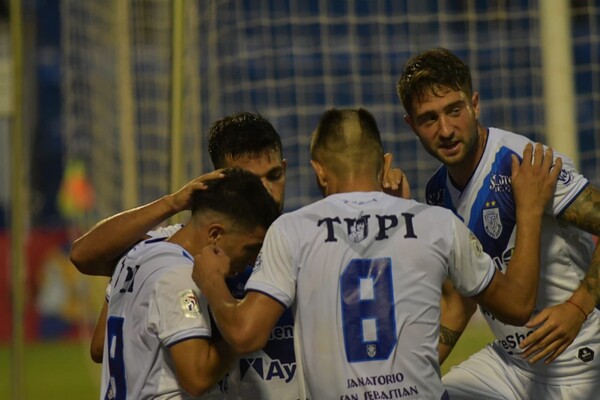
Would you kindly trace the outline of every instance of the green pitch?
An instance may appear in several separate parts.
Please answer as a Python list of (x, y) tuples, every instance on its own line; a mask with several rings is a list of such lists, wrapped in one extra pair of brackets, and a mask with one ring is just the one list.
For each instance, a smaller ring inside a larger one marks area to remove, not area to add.
[[(92, 362), (89, 355), (87, 342), (44, 342), (33, 344), (28, 344), (25, 351), (25, 396), (23, 400), (53, 399), (74, 400), (94, 400), (98, 399), (101, 372), (100, 367)], [(446, 372), (451, 366), (461, 361), (482, 347), (491, 340), (491, 334), (486, 324), (482, 321), (475, 320), (470, 324), (447, 361), (442, 367), (442, 373)], [(11, 387), (9, 383), (11, 378), (10, 357), (9, 347), (5, 345), (0, 348), (0, 399), (11, 399)]]
[[(24, 376), (25, 384), (23, 400), (51, 399), (80, 400), (97, 400), (99, 396), (99, 388), (101, 372), (100, 367), (92, 362), (89, 356), (88, 343), (68, 342), (41, 342), (26, 345), (24, 357)], [(0, 399), (12, 399), (10, 380), (12, 376), (10, 364), (10, 348), (3, 344), (0, 348)]]

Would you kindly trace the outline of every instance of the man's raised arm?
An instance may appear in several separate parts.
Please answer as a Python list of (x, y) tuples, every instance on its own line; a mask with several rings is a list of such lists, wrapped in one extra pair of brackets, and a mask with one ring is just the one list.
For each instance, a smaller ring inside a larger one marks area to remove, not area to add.
[(206, 189), (205, 181), (218, 178), (223, 176), (220, 169), (193, 179), (176, 192), (165, 196), (146, 205), (122, 212), (99, 222), (87, 232), (73, 242), (70, 253), (70, 260), (82, 274), (111, 276), (116, 262), (123, 253), (136, 243), (144, 238), (146, 233), (170, 217), (189, 208), (192, 193), (196, 190)]

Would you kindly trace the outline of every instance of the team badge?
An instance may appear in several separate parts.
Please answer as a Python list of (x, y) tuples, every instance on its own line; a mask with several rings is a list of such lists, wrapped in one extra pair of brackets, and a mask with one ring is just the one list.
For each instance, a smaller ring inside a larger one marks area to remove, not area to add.
[(197, 297), (191, 289), (183, 291), (179, 294), (180, 304), (183, 313), (186, 318), (196, 318), (200, 317), (199, 304)]
[(503, 227), (501, 221), (498, 207), (493, 207), (495, 208), (483, 209), (483, 221), (485, 230), (487, 234), (491, 237), (495, 239), (499, 238), (502, 232)]
[(377, 353), (376, 345), (374, 344), (369, 344), (366, 346), (367, 354), (370, 358), (376, 357), (376, 351)]

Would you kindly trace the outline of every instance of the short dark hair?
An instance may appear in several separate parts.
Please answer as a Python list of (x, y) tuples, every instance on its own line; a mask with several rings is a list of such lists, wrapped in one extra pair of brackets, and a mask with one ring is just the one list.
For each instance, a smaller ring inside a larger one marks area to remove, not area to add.
[(397, 83), (397, 91), (405, 111), (410, 115), (415, 101), (421, 101), (428, 95), (441, 96), (449, 90), (463, 91), (470, 97), (473, 91), (471, 74), (467, 65), (456, 55), (447, 49), (443, 48), (434, 48), (413, 56), (405, 64), (400, 78)]
[(311, 144), (311, 154), (314, 160), (315, 153), (321, 148), (328, 147), (335, 147), (335, 142), (345, 142), (343, 127), (344, 121), (355, 116), (357, 117), (362, 137), (367, 138), (381, 148), (383, 147), (379, 129), (375, 120), (372, 114), (364, 108), (354, 109), (339, 109), (333, 108), (324, 112), (321, 117), (318, 125), (313, 134), (313, 138)]
[[(317, 127), (313, 133), (310, 149), (312, 160), (323, 162), (336, 169), (338, 174), (343, 175), (351, 169), (359, 169), (369, 165), (373, 165), (378, 174), (383, 168), (383, 147), (380, 132), (374, 117), (370, 112), (363, 108), (355, 109), (340, 109), (332, 108), (323, 113)], [(355, 130), (351, 126), (358, 126), (360, 130)]]
[(216, 121), (210, 128), (209, 137), (208, 149), (211, 160), (215, 168), (224, 168), (226, 157), (230, 155), (233, 159), (243, 156), (260, 154), (271, 150), (275, 150), (282, 154), (282, 149), (281, 138), (271, 123), (265, 118), (257, 113), (243, 112), (239, 112), (234, 114), (224, 117)]
[(258, 227), (267, 229), (280, 214), (280, 209), (278, 205), (257, 176), (240, 168), (231, 168), (223, 171), (225, 177), (205, 182), (208, 188), (204, 190), (197, 190), (193, 193), (192, 202), (192, 215), (205, 210), (212, 210), (231, 218), (242, 230), (252, 230)]

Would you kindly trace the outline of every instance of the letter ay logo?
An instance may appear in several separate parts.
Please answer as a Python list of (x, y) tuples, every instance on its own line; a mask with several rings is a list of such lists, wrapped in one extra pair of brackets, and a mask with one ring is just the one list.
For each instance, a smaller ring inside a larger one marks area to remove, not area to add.
[(588, 347), (584, 347), (579, 349), (578, 354), (578, 358), (582, 361), (587, 363), (588, 362), (592, 361), (594, 357), (594, 351), (592, 350)]

